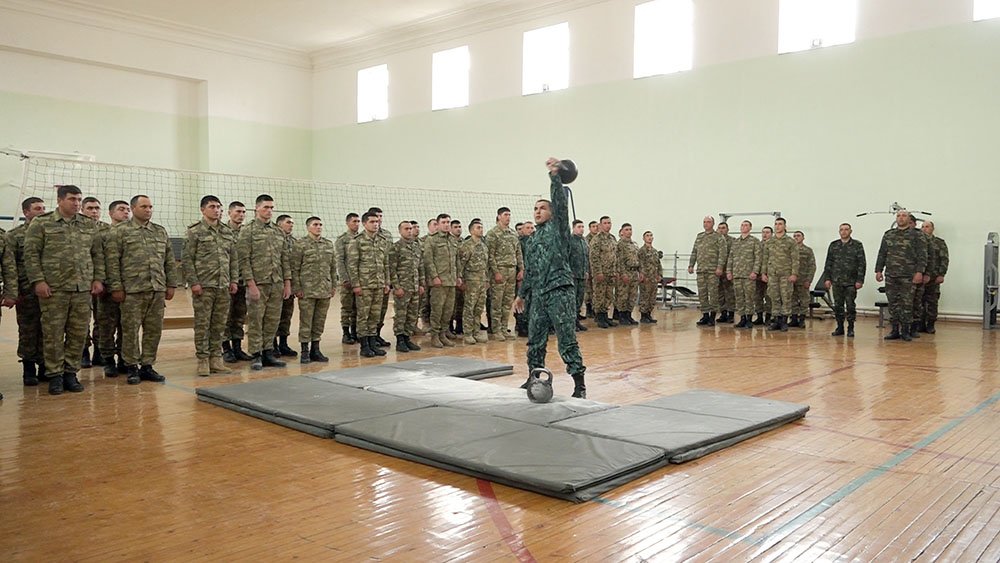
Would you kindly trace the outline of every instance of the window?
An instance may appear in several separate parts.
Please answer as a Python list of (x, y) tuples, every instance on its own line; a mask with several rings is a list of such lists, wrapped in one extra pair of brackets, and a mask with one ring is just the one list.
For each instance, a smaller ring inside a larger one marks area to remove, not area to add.
[(567, 22), (555, 25), (530, 31), (524, 33), (523, 48), (523, 80), (522, 93), (525, 95), (568, 88), (569, 60), (569, 27)]
[(358, 97), (357, 101), (358, 117), (358, 124), (377, 120), (385, 120), (388, 116), (388, 86), (389, 78), (387, 65), (383, 64), (363, 69), (358, 71)]
[(686, 70), (690, 70), (692, 66), (693, 48), (693, 0), (655, 0), (635, 6), (634, 43), (634, 67), (633, 76), (637, 78)]
[(779, 53), (799, 51), (828, 46), (850, 43), (855, 40), (857, 13), (857, 0), (780, 0), (779, 11)]
[(975, 0), (974, 5), (973, 19), (977, 21), (982, 20), (1000, 17), (1000, 0)]
[(432, 110), (462, 107), (469, 105), (469, 71), (470, 61), (468, 45), (434, 53), (432, 57)]

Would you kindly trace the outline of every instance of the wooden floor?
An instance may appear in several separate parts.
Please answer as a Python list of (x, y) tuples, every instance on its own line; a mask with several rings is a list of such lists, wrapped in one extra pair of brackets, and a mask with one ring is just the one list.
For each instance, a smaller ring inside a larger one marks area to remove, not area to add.
[[(665, 468), (583, 504), (573, 504), (320, 439), (196, 401), (193, 388), (357, 366), (357, 347), (342, 347), (333, 311), (325, 349), (332, 363), (250, 373), (246, 366), (234, 377), (196, 378), (190, 330), (169, 331), (164, 338), (158, 369), (169, 377), (167, 385), (126, 386), (122, 378), (104, 379), (99, 368), (84, 371), (85, 393), (49, 397), (43, 387), (21, 388), (13, 316), (5, 310), (0, 335), (0, 389), (6, 397), (0, 405), (0, 561), (220, 560), (427, 561), (680, 561), (801, 560), (805, 561), (1000, 560), (1000, 371), (997, 336), (973, 324), (940, 323), (938, 334), (910, 343), (884, 343), (873, 319), (861, 320), (856, 340), (831, 339), (832, 321), (813, 321), (807, 330), (775, 333), (696, 328), (694, 311), (658, 312), (658, 326), (590, 331), (581, 336), (591, 399), (626, 404), (698, 387), (810, 404), (812, 409), (804, 420), (687, 464)], [(524, 340), (454, 348), (447, 353), (513, 362), (518, 372), (489, 382), (514, 387), (524, 379)], [(557, 378), (557, 394), (571, 391), (569, 377)], [(425, 357), (436, 352), (429, 348), (406, 357)], [(550, 366), (563, 367), (550, 349)]]

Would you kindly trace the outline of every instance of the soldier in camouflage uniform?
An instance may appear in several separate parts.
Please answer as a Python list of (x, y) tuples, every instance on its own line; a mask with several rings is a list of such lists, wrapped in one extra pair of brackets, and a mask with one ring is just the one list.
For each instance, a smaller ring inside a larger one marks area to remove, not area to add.
[(576, 295), (576, 313), (575, 328), (577, 332), (588, 331), (586, 327), (581, 324), (580, 310), (584, 302), (587, 282), (589, 278), (589, 251), (587, 243), (583, 236), (583, 222), (575, 219), (572, 224), (572, 231), (573, 235), (570, 241), (570, 263)]
[[(922, 276), (922, 282), (914, 284), (912, 315), (912, 321), (910, 327), (909, 335), (913, 338), (919, 338), (920, 321), (923, 317), (923, 310), (924, 294), (926, 286), (931, 280), (929, 273), (925, 271)], [(933, 238), (917, 226), (916, 219), (911, 212), (909, 216), (910, 228), (918, 232), (923, 239), (927, 250), (927, 260), (926, 265), (929, 269), (936, 262), (935, 255), (935, 249), (933, 245)]]
[[(573, 397), (586, 398), (585, 368), (575, 334), (576, 308), (576, 296), (569, 262), (571, 233), (569, 224), (567, 191), (559, 177), (560, 161), (550, 157), (546, 162), (550, 178), (550, 200), (539, 200), (534, 206), (534, 214), (538, 229), (525, 249), (526, 275), (514, 305), (515, 310), (523, 310), (526, 298), (530, 295), (533, 301), (530, 312), (527, 360), (529, 373), (536, 368), (544, 368), (549, 328), (554, 328), (560, 355), (574, 381)], [(529, 378), (522, 387), (528, 386)]]
[[(527, 338), (528, 334), (528, 322), (531, 303), (530, 298), (525, 301), (525, 307), (524, 311), (520, 313), (514, 312), (515, 322), (515, 333), (506, 337), (512, 339), (515, 334), (517, 337)], [(522, 252), (522, 258), (527, 243), (535, 231), (535, 224), (529, 221), (521, 224), (520, 229), (516, 229), (518, 233), (519, 244)], [(519, 273), (519, 279), (523, 280), (524, 270)], [(518, 281), (518, 292), (520, 287), (521, 281)]]
[(338, 279), (341, 286), (340, 311), (341, 325), (343, 333), (342, 344), (358, 344), (356, 317), (356, 299), (353, 291), (353, 285), (349, 277), (347, 266), (347, 252), (350, 242), (357, 236), (360, 225), (360, 216), (354, 212), (346, 214), (346, 231), (337, 237), (335, 241)]
[(936, 330), (935, 325), (938, 315), (938, 304), (940, 297), (940, 286), (943, 282), (948, 270), (949, 262), (949, 254), (946, 242), (934, 234), (936, 225), (931, 221), (924, 221), (922, 228), (923, 232), (930, 236), (930, 242), (928, 254), (928, 265), (926, 269), (929, 279), (925, 286), (922, 311), (923, 315), (919, 329), (923, 332), (934, 334)]
[(508, 207), (502, 207), (497, 210), (496, 226), (487, 233), (485, 239), (488, 250), (488, 272), (493, 294), (492, 304), (491, 337), (499, 341), (505, 341), (517, 283), (523, 279), (523, 259), (518, 235), (509, 227), (511, 213)]
[[(727, 272), (724, 272), (719, 278), (719, 306), (721, 313), (717, 322), (724, 323), (732, 323), (734, 320), (736, 304), (735, 303), (735, 291), (733, 282), (728, 279)], [(733, 238), (729, 234), (729, 227), (727, 222), (720, 222), (717, 228), (717, 232), (722, 236), (726, 246), (727, 263), (728, 265), (728, 255), (732, 247)]]
[[(272, 346), (277, 356), (294, 357), (298, 355), (288, 344), (288, 339), (290, 335), (291, 322), (295, 306), (295, 298), (294, 294), (283, 300), (280, 318), (276, 334), (277, 338)], [(275, 224), (281, 229), (285, 237), (285, 251), (291, 256), (292, 248), (296, 239), (292, 233), (294, 228), (294, 220), (288, 215), (282, 214), (275, 220)]]
[(427, 275), (427, 268), (423, 258), (427, 243), (428, 238), (434, 235), (437, 231), (437, 218), (429, 220), (427, 224), (428, 233), (418, 238), (419, 246), (421, 253), (421, 274), (425, 291), (420, 297), (420, 303), (419, 307), (421, 320), (423, 327), (418, 327), (417, 332), (424, 335), (430, 331), (430, 316), (431, 312), (430, 307), (430, 280)]
[(347, 267), (353, 286), (352, 290), (356, 297), (358, 330), (361, 346), (360, 353), (362, 357), (384, 356), (386, 353), (374, 338), (377, 332), (382, 296), (389, 293), (389, 277), (388, 264), (389, 244), (387, 239), (378, 233), (380, 223), (378, 218), (373, 212), (366, 212), (362, 217), (363, 232), (352, 240), (348, 248)]
[(827, 251), (824, 270), (821, 278), (827, 291), (832, 289), (834, 304), (834, 311), (837, 327), (830, 335), (841, 336), (845, 334), (844, 328), (845, 312), (846, 307), (847, 337), (855, 337), (854, 328), (856, 317), (856, 309), (855, 302), (857, 293), (863, 286), (865, 278), (866, 260), (863, 244), (852, 238), (852, 229), (850, 224), (842, 223), (839, 227), (840, 238), (831, 242)]
[(795, 230), (793, 237), (797, 245), (799, 261), (798, 278), (793, 287), (791, 311), (793, 316), (787, 326), (797, 328), (805, 328), (805, 319), (808, 312), (811, 299), (810, 291), (813, 278), (817, 268), (814, 251), (804, 243), (804, 232)]
[(320, 343), (324, 330), (331, 299), (335, 296), (337, 275), (337, 250), (334, 242), (322, 236), (324, 222), (318, 217), (313, 216), (306, 220), (307, 236), (297, 240), (293, 246), (290, 259), (293, 294), (298, 298), (299, 308), (298, 338), (301, 350), (300, 363), (305, 364), (313, 362), (328, 362), (329, 358), (321, 352)]
[[(382, 300), (374, 342), (381, 347), (388, 347), (392, 344), (381, 337), (381, 332), (385, 322), (385, 317), (387, 313), (389, 294), (382, 295)], [(379, 207), (371, 207), (368, 212), (377, 216), (378, 220), (378, 234), (386, 240), (387, 248), (391, 246), (394, 242), (394, 238), (390, 231), (382, 228), (383, 212)]]
[(19, 274), (17, 268), (15, 256), (15, 247), (9, 240), (4, 230), (0, 228), (0, 284), (2, 284), (2, 306), (8, 308), (13, 308), (18, 300), (19, 290)]
[[(121, 309), (120, 304), (113, 300), (110, 291), (106, 291), (97, 298), (97, 328), (96, 332), (99, 336), (99, 345), (105, 360), (104, 373), (105, 377), (115, 377), (119, 374), (127, 374), (127, 366), (122, 354), (122, 334)], [(113, 232), (113, 228), (122, 223), (128, 221), (131, 215), (131, 210), (128, 202), (117, 200), (108, 205), (111, 227), (101, 227), (102, 223), (99, 223), (102, 254), (107, 261), (109, 247), (109, 238)], [(118, 355), (117, 366), (114, 356)]]
[[(38, 386), (40, 377), (46, 376), (42, 346), (43, 339), (39, 301), (29, 281), (24, 262), (24, 242), (28, 226), (35, 217), (45, 213), (45, 203), (41, 198), (29, 197), (22, 202), (22, 212), (25, 219), (23, 223), (5, 234), (7, 252), (13, 255), (18, 278), (16, 312), (18, 328), (18, 343), (17, 354), (22, 364), (24, 386)], [(8, 285), (8, 291), (15, 285)], [(5, 274), (8, 268), (4, 267)]]
[(610, 234), (611, 220), (609, 216), (602, 216), (599, 222), (600, 232), (592, 238), (589, 248), (589, 254), (593, 296), (593, 303), (597, 325), (601, 328), (607, 328), (618, 325), (617, 321), (608, 317), (608, 309), (614, 306), (614, 288), (617, 275), (616, 266), (616, 239)]
[[(465, 297), (463, 284), (459, 284), (456, 288), (455, 306), (450, 326), (452, 332), (460, 338), (464, 333), (463, 320), (464, 322), (464, 307)], [(450, 225), (451, 233), (456, 245), (456, 249), (460, 248), (463, 241), (462, 234), (462, 226), (460, 221), (456, 220), (452, 220)]]
[[(123, 336), (122, 351), (128, 374), (127, 384), (134, 385), (142, 381), (163, 382), (166, 378), (154, 369), (159, 344), (162, 333), (165, 302), (171, 300), (181, 277), (167, 232), (162, 226), (151, 222), (154, 207), (148, 196), (136, 195), (130, 201), (132, 219), (115, 227), (108, 239), (107, 277), (113, 300), (121, 304)], [(142, 334), (140, 347), (140, 329)]]
[(798, 254), (799, 249), (793, 238), (786, 234), (786, 220), (780, 217), (775, 219), (774, 227), (775, 233), (763, 246), (761, 273), (763, 281), (768, 284), (768, 293), (773, 303), (775, 316), (773, 322), (769, 328), (773, 330), (788, 331), (788, 316), (791, 311), (793, 287), (798, 279), (800, 261)]
[(479, 330), (481, 324), (480, 320), (485, 308), (486, 295), (488, 280), (488, 249), (483, 237), (483, 225), (477, 217), (470, 222), (469, 227), (470, 237), (460, 243), (459, 252), (459, 275), (463, 281), (464, 306), (463, 313), (463, 328), (467, 328), (464, 340), (465, 344), (484, 343), (488, 341), (486, 334)]
[[(92, 296), (91, 303), (91, 312), (93, 324), (93, 328), (88, 327), (88, 334), (82, 354), (81, 367), (85, 369), (94, 366), (104, 366), (104, 360), (100, 350), (100, 338), (97, 315), (99, 296)], [(83, 198), (81, 213), (98, 223), (99, 233), (111, 227), (101, 220), (101, 202), (97, 197), (88, 196)], [(92, 357), (90, 347), (93, 343), (94, 350)]]
[(438, 216), (438, 232), (428, 238), (424, 246), (423, 258), (430, 285), (431, 320), (431, 345), (437, 348), (454, 346), (448, 325), (454, 314), (455, 300), (455, 288), (462, 283), (458, 271), (458, 245), (450, 230), (451, 219), (446, 213)]
[[(227, 363), (234, 363), (238, 361), (252, 361), (253, 357), (242, 350), (242, 342), (247, 314), (247, 299), (246, 284), (243, 278), (241, 265), (237, 292), (231, 296), (231, 302), (223, 344), (223, 360)], [(235, 234), (238, 242), (241, 229), (245, 221), (246, 209), (245, 205), (239, 201), (234, 201), (229, 204), (228, 213), (229, 220), (226, 224)]]
[(910, 227), (909, 214), (905, 209), (896, 212), (896, 226), (886, 231), (882, 239), (875, 268), (877, 281), (881, 282), (885, 280), (886, 293), (892, 324), (892, 330), (885, 340), (911, 340), (910, 332), (914, 285), (922, 282), (927, 260), (927, 251), (925, 239), (922, 233)]
[(291, 272), (284, 234), (271, 220), (274, 207), (273, 197), (262, 193), (255, 201), (255, 219), (241, 228), (237, 244), (237, 252), (240, 262), (241, 275), (247, 285), (248, 311), (248, 348), (253, 357), (251, 370), (260, 370), (264, 367), (285, 367), (286, 363), (280, 359), (272, 347), (280, 318), (282, 303), (291, 293)]
[(202, 220), (188, 227), (182, 254), (182, 269), (184, 278), (191, 291), (194, 316), (194, 336), (198, 376), (206, 377), (213, 373), (222, 374), (231, 373), (221, 358), (221, 347), (232, 296), (238, 290), (239, 262), (236, 252), (236, 234), (227, 225), (221, 223), (222, 203), (215, 195), (206, 195), (200, 201)]
[[(584, 298), (585, 304), (585, 314), (586, 318), (594, 318), (593, 295), (593, 288), (592, 279), (589, 272), (589, 260), (587, 273)], [(598, 221), (591, 221), (588, 225), (588, 233), (584, 236), (585, 244), (589, 254), (590, 245), (593, 239), (600, 231), (600, 227)]]
[(25, 233), (24, 260), (28, 283), (34, 285), (34, 292), (40, 301), (44, 362), (49, 380), (49, 394), (58, 395), (64, 391), (81, 392), (84, 388), (77, 378), (90, 315), (91, 295), (98, 295), (104, 291), (105, 261), (101, 253), (96, 222), (80, 213), (82, 194), (78, 186), (64, 185), (57, 188), (57, 211), (42, 214), (34, 218)]
[(749, 221), (745, 220), (740, 223), (740, 236), (732, 240), (727, 258), (726, 277), (733, 284), (736, 310), (740, 315), (740, 321), (734, 328), (751, 329), (753, 325), (752, 320), (754, 309), (754, 299), (757, 281), (761, 270), (762, 248), (759, 239), (750, 234), (753, 224)]
[(397, 339), (396, 352), (420, 351), (421, 347), (412, 342), (411, 337), (416, 330), (416, 325), (420, 311), (419, 307), (421, 297), (425, 292), (423, 281), (422, 249), (420, 242), (416, 239), (417, 222), (403, 221), (397, 226), (400, 237), (389, 249), (389, 279), (394, 298), (394, 310), (393, 329)]
[[(762, 325), (771, 323), (772, 303), (767, 291), (767, 283), (763, 281), (762, 277), (758, 275), (755, 288), (754, 303), (754, 309), (757, 314), (757, 318), (753, 322), (754, 325)], [(760, 251), (762, 256), (763, 246), (773, 235), (773, 229), (768, 226), (762, 227), (761, 247)]]
[(620, 238), (616, 247), (616, 269), (618, 276), (618, 285), (616, 291), (616, 301), (618, 314), (617, 318), (622, 325), (635, 325), (639, 324), (632, 318), (632, 311), (635, 307), (639, 282), (639, 267), (638, 248), (632, 239), (632, 226), (628, 223), (624, 223), (620, 229), (619, 234)]
[(645, 231), (643, 235), (643, 246), (638, 250), (639, 268), (640, 294), (639, 298), (640, 322), (646, 324), (654, 324), (659, 322), (651, 316), (655, 307), (657, 290), (662, 278), (662, 253), (653, 247), (654, 237), (652, 231)]
[(688, 274), (695, 274), (697, 264), (697, 279), (698, 293), (702, 318), (696, 323), (700, 326), (716, 326), (716, 316), (719, 312), (719, 278), (723, 276), (728, 258), (728, 247), (722, 235), (715, 230), (715, 221), (713, 217), (707, 216), (703, 218), (703, 230), (697, 235), (693, 246), (688, 269)]

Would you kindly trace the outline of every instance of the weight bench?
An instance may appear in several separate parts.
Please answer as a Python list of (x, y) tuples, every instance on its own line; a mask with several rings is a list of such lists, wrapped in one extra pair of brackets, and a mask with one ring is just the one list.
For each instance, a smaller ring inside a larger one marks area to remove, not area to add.
[[(878, 320), (877, 327), (881, 329), (884, 325), (885, 311), (888, 306), (888, 300), (883, 301), (877, 300), (874, 305), (878, 308)], [(877, 288), (878, 293), (885, 295), (886, 291), (884, 286)]]

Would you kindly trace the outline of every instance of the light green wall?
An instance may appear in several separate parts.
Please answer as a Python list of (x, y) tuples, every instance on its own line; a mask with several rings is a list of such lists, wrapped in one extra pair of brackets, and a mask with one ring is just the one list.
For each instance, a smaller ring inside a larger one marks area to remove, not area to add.
[[(939, 233), (952, 247), (952, 266), (941, 309), (961, 314), (981, 311), (982, 247), (987, 230), (999, 230), (1000, 166), (994, 137), (1000, 129), (1000, 21), (989, 21), (902, 35), (843, 46), (703, 68), (686, 73), (579, 88), (440, 112), (429, 112), (316, 132), (313, 158), (315, 179), (492, 191), (537, 192), (546, 188), (543, 161), (549, 155), (575, 158), (582, 171), (575, 188), (577, 212), (586, 220), (605, 214), (655, 232), (659, 249), (687, 252), (705, 214), (779, 210), (788, 217), (790, 229), (803, 229), (820, 262), (841, 221), (854, 223), (856, 237), (866, 243), (871, 267), (890, 215), (854, 218), (859, 211), (886, 210), (893, 201), (934, 214)], [(873, 275), (860, 300), (870, 306), (875, 300)]]

